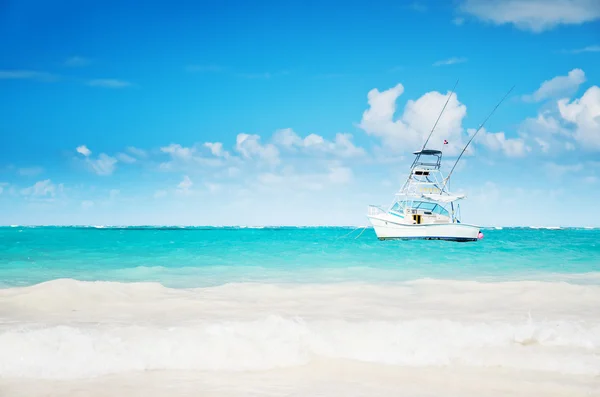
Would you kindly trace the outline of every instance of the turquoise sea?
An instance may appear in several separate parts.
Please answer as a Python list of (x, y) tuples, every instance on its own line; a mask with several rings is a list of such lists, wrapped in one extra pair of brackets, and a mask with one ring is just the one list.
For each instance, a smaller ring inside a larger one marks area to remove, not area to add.
[(0, 395), (23, 396), (115, 396), (132, 389), (141, 396), (206, 395), (216, 396), (385, 395), (418, 396), (540, 395), (571, 396), (600, 395), (600, 229), (573, 228), (488, 228), (481, 241), (462, 243), (439, 241), (378, 241), (372, 229), (333, 227), (228, 227), (15, 227), (0, 227)]
[(327, 227), (323, 228), (269, 228), (153, 227), (2, 227), (0, 231), (0, 286), (24, 286), (60, 278), (69, 278), (85, 281), (154, 281), (169, 287), (200, 287), (247, 281), (256, 282), (275, 281), (279, 282), (400, 281), (424, 278), (489, 280), (568, 276), (600, 271), (600, 229), (548, 229), (514, 228), (484, 230), (485, 238), (479, 242), (459, 243), (439, 241), (378, 241), (372, 229)]

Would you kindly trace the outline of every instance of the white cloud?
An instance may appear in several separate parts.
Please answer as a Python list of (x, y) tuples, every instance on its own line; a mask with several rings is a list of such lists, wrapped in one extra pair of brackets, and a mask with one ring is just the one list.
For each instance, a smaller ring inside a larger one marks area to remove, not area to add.
[(102, 152), (98, 157), (98, 158), (94, 160), (89, 158), (87, 160), (90, 165), (92, 169), (96, 174), (104, 176), (111, 175), (114, 171), (116, 167), (117, 159), (113, 157), (109, 156)]
[(85, 200), (81, 202), (81, 207), (84, 209), (89, 209), (93, 207), (94, 206), (94, 202), (89, 200)]
[(83, 155), (87, 164), (88, 164), (92, 171), (99, 175), (109, 175), (113, 173), (116, 167), (117, 159), (106, 154), (102, 153), (95, 159), (91, 158), (92, 151), (84, 145), (79, 146), (75, 149), (79, 154)]
[(274, 142), (279, 145), (289, 149), (296, 148), (300, 148), (309, 153), (319, 152), (326, 153), (341, 157), (353, 157), (365, 155), (365, 150), (354, 145), (352, 141), (352, 135), (345, 133), (337, 133), (335, 137), (334, 141), (328, 141), (321, 136), (316, 134), (310, 134), (303, 139), (291, 129), (289, 128), (276, 131), (273, 138)]
[(464, 0), (460, 6), (461, 11), (487, 22), (493, 23), (497, 25), (512, 24), (519, 29), (526, 30), (538, 33), (562, 25), (579, 24), (596, 20), (600, 18), (600, 3), (596, 0)]
[(190, 176), (185, 175), (183, 179), (177, 186), (178, 190), (185, 192), (188, 192), (192, 186), (194, 184), (193, 183), (189, 177)]
[(523, 132), (544, 135), (569, 135), (569, 131), (561, 125), (560, 121), (549, 112), (538, 113), (537, 118), (527, 118), (522, 124), (520, 128)]
[[(217, 167), (225, 165), (225, 160), (231, 158), (228, 152), (224, 151), (220, 143), (214, 143), (203, 144), (202, 146), (210, 149), (215, 157), (203, 157), (198, 152), (200, 148), (196, 145), (189, 147), (185, 147), (179, 144), (173, 143), (160, 149), (164, 153), (171, 155), (172, 161), (161, 163), (159, 167), (163, 170), (175, 170), (190, 169), (190, 167), (195, 167), (199, 165), (207, 165), (213, 167)], [(220, 156), (214, 155), (214, 153), (218, 153)]]
[(28, 167), (26, 168), (22, 168), (18, 169), (18, 171), (19, 175), (26, 176), (35, 176), (40, 174), (44, 172), (44, 169), (41, 167)]
[(2, 194), (4, 190), (5, 186), (8, 186), (8, 183), (0, 183), (0, 194)]
[(600, 52), (600, 45), (592, 45), (586, 47), (563, 51), (565, 52), (575, 54), (585, 53), (589, 53)]
[(175, 144), (173, 143), (168, 146), (159, 148), (162, 152), (170, 154), (174, 159), (187, 160), (191, 160), (196, 149), (181, 146), (180, 144)]
[(438, 61), (433, 64), (433, 66), (439, 66), (450, 65), (467, 62), (467, 59), (463, 57), (454, 57), (447, 59)]
[(7, 80), (34, 80), (46, 82), (52, 82), (58, 80), (58, 76), (49, 73), (27, 70), (0, 70), (0, 80), (4, 79)]
[(285, 147), (291, 148), (295, 146), (301, 146), (303, 142), (301, 138), (290, 128), (287, 128), (276, 131), (273, 137), (274, 142), (279, 145)]
[(65, 60), (64, 65), (64, 66), (71, 67), (81, 67), (89, 65), (91, 63), (89, 59), (82, 57), (78, 56), (74, 56)]
[(536, 137), (535, 140), (538, 145), (539, 145), (541, 150), (545, 153), (549, 152), (550, 148), (550, 144), (546, 141), (540, 138)]
[(86, 145), (82, 145), (78, 147), (77, 146), (76, 151), (86, 157), (88, 157), (90, 156), (92, 152), (88, 149)]
[[(506, 138), (505, 133), (503, 132), (493, 133), (489, 132), (484, 128), (482, 128), (475, 139), (475, 141), (493, 151), (502, 151), (507, 157), (520, 157), (525, 155), (531, 149), (525, 145), (525, 141), (521, 138)], [(468, 132), (470, 136), (477, 130), (469, 128)]]
[(87, 85), (94, 87), (111, 88), (115, 89), (124, 88), (132, 86), (130, 82), (122, 80), (114, 79), (93, 79), (88, 82)]
[(39, 181), (32, 186), (21, 190), (21, 194), (26, 196), (43, 197), (49, 196), (50, 197), (54, 197), (56, 193), (57, 187), (52, 183), (50, 179)]
[(229, 158), (229, 153), (223, 149), (223, 144), (219, 142), (207, 142), (203, 145), (208, 148), (214, 156), (218, 157)]
[(261, 145), (260, 141), (260, 136), (256, 135), (250, 135), (243, 133), (237, 135), (236, 144), (236, 149), (244, 158), (249, 159), (257, 158), (262, 160), (271, 165), (276, 165), (280, 163), (279, 152), (277, 148), (272, 144)]
[[(394, 115), (396, 111), (396, 99), (405, 91), (401, 83), (392, 88), (384, 91), (373, 89), (368, 93), (369, 108), (364, 112), (359, 126), (369, 134), (381, 138), (387, 148), (395, 150), (419, 150), (430, 132), (450, 93), (445, 95), (435, 91), (428, 92), (415, 101), (409, 100), (400, 119), (394, 121)], [(453, 93), (443, 114), (428, 144), (428, 148), (437, 149), (444, 149), (445, 153), (454, 154), (459, 153), (463, 146), (463, 134), (462, 121), (466, 114), (466, 106), (458, 101), (456, 94)], [(444, 138), (448, 141), (449, 145), (443, 145)]]
[(567, 76), (557, 76), (549, 80), (544, 81), (539, 88), (531, 95), (527, 95), (522, 98), (525, 100), (539, 102), (547, 99), (570, 95), (577, 91), (580, 85), (586, 81), (586, 79), (584, 71), (580, 69), (574, 69), (569, 72)]
[(583, 94), (581, 98), (576, 99), (571, 102), (567, 99), (562, 99), (558, 101), (558, 106), (560, 114), (564, 120), (574, 125), (575, 129), (572, 137), (581, 144), (585, 149), (600, 150), (600, 87), (596, 86), (592, 86)]
[(128, 163), (129, 164), (134, 163), (137, 161), (136, 158), (124, 153), (118, 153), (116, 156), (118, 160), (124, 163)]
[(143, 158), (147, 157), (147, 154), (145, 150), (129, 146), (131, 147), (127, 147), (127, 151), (133, 155), (139, 158)]

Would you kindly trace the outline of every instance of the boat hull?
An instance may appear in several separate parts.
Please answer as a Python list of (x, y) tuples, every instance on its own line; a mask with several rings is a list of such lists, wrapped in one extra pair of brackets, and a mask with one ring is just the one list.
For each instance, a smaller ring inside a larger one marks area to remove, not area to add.
[(394, 222), (390, 220), (368, 216), (369, 219), (379, 240), (396, 239), (419, 239), (434, 240), (465, 241), (478, 241), (480, 234), (480, 228), (477, 226), (457, 223), (437, 224), (429, 224), (411, 225)]

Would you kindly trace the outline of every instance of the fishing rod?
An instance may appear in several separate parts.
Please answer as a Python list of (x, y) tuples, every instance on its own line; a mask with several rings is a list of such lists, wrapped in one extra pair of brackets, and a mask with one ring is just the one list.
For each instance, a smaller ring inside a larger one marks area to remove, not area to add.
[(487, 121), (515, 87), (514, 84), (510, 89), (498, 103), (478, 128), (470, 139), (465, 146), (457, 159), (448, 175), (445, 179), (444, 184), (440, 192), (442, 194), (450, 177), (459, 161), (465, 151), (471, 142), (474, 138)]
[[(455, 91), (455, 89), (459, 81), (459, 79), (457, 79), (439, 115), (434, 125), (421, 150), (421, 152), (424, 150), (434, 131), (445, 110), (450, 99)], [(408, 177), (408, 178), (403, 187), (401, 190), (405, 190), (404, 189), (409, 182), (412, 176), (412, 172)], [(411, 167), (412, 169), (420, 157), (420, 153), (415, 159)]]
[(459, 81), (459, 79), (458, 78), (450, 93), (436, 121), (434, 125), (421, 150), (421, 151), (424, 150), (434, 131), (451, 97)]

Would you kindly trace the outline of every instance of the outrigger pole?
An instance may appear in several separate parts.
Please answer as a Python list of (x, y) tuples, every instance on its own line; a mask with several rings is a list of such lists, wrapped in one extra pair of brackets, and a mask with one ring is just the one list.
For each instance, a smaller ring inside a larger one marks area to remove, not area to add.
[(458, 157), (451, 170), (447, 177), (445, 179), (444, 184), (440, 192), (442, 194), (450, 177), (459, 161), (465, 151), (471, 142), (480, 130), (496, 110), (500, 105), (506, 98), (514, 88), (515, 86), (513, 85), (500, 101), (493, 109), (483, 122), (478, 128), (473, 135), (469, 140)]
[(450, 99), (453, 94), (456, 87), (459, 81), (459, 79), (458, 78), (448, 97), (443, 108), (438, 117), (434, 125), (421, 150), (421, 151), (424, 150), (436, 127)]

